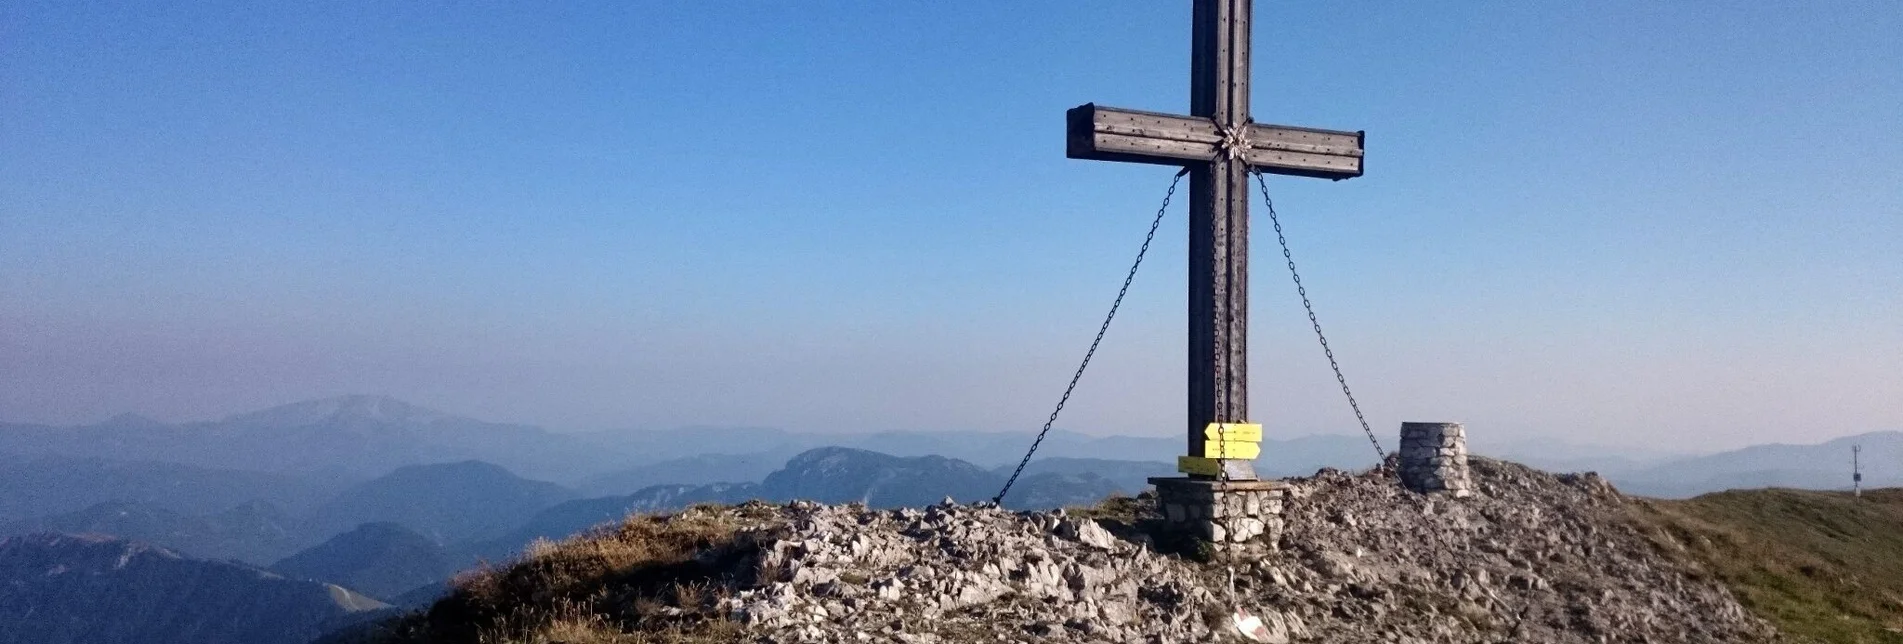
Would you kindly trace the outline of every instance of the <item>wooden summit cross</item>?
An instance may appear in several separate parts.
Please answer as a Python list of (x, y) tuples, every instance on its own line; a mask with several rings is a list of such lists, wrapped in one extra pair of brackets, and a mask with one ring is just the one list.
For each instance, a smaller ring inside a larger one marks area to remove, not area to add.
[(1249, 172), (1253, 171), (1339, 180), (1362, 175), (1363, 133), (1256, 124), (1249, 117), (1251, 0), (1194, 0), (1190, 117), (1084, 104), (1067, 112), (1067, 157), (1190, 167), (1189, 246), (1187, 455), (1179, 459), (1179, 470), (1196, 476), (1254, 480), (1253, 460), (1259, 453), (1260, 426), (1248, 423), (1246, 355)]

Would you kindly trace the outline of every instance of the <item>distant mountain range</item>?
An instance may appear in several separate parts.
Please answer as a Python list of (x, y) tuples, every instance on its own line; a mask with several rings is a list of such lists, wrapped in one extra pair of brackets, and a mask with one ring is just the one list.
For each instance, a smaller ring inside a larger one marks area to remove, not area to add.
[[(988, 501), (1002, 486), (1009, 471), (989, 471), (964, 461), (935, 456), (900, 457), (852, 448), (824, 447), (800, 453), (759, 482), (651, 486), (629, 495), (572, 500), (543, 510), (507, 536), (464, 548), (474, 556), (494, 561), (506, 558), (536, 538), (558, 539), (635, 513), (669, 511), (700, 503), (737, 503), (755, 499), (776, 502), (799, 499), (830, 503), (863, 503), (876, 508), (931, 505), (949, 497), (962, 502)], [(1102, 476), (1074, 473), (1077, 463), (1061, 463), (1047, 467), (1028, 468), (1005, 501), (1006, 507), (1043, 509), (1091, 503), (1115, 493), (1136, 494), (1144, 484), (1125, 486)], [(1119, 472), (1127, 483), (1132, 463), (1101, 460), (1104, 468)]]
[[(1022, 477), (1033, 478), (1045, 475), (1055, 475), (1065, 477), (1099, 477), (1123, 492), (1134, 494), (1148, 487), (1148, 478), (1178, 476), (1172, 463), (1156, 461), (1097, 459), (1052, 457), (1034, 460), (1027, 464)], [(993, 468), (992, 472), (1001, 477), (1008, 477), (1014, 467), (1014, 463)]]
[[(498, 465), (476, 462), (408, 466), (350, 487), (303, 518), (286, 517), (267, 503), (254, 501), (211, 515), (184, 515), (145, 505), (107, 502), (80, 511), (23, 522), (10, 528), (133, 535), (206, 553), (255, 561), (334, 529), (336, 536), (275, 562), (268, 571), (236, 562), (195, 559), (164, 549), (110, 537), (39, 534), (11, 537), (0, 550), (0, 587), (0, 621), (12, 614), (27, 615), (21, 641), (302, 641), (260, 638), (258, 621), (282, 623), (285, 632), (305, 637), (348, 623), (348, 615), (382, 608), (384, 604), (412, 605), (435, 596), (453, 573), (484, 560), (503, 561), (537, 538), (557, 539), (640, 512), (675, 510), (695, 503), (803, 499), (832, 503), (861, 502), (878, 507), (929, 505), (949, 495), (962, 501), (984, 500), (996, 492), (1005, 475), (956, 459), (933, 456), (899, 457), (851, 448), (827, 447), (800, 453), (759, 482), (651, 486), (631, 495), (581, 499), (562, 486), (518, 477)], [(1056, 462), (1029, 470), (1014, 489), (1012, 506), (1089, 503), (1123, 488), (1079, 462)], [(1105, 461), (1095, 464), (1128, 479), (1144, 465)], [(114, 605), (140, 607), (131, 616), (96, 616)], [(87, 603), (74, 597), (90, 592), (120, 604)], [(116, 556), (134, 564), (106, 570), (99, 567)], [(91, 630), (65, 632), (59, 624), (82, 624)], [(61, 571), (46, 579), (33, 578), (33, 571)]]
[(273, 564), (271, 569), (288, 577), (334, 583), (392, 603), (406, 593), (447, 580), (470, 563), (445, 548), (438, 542), (396, 523), (380, 522), (363, 524), (323, 543)]
[[(129, 414), (88, 426), (62, 427), (0, 423), (0, 488), (52, 490), (51, 494), (0, 499), (0, 522), (74, 511), (105, 501), (145, 502), (184, 514), (206, 514), (260, 497), (296, 515), (347, 486), (405, 466), (476, 460), (499, 465), (526, 478), (556, 482), (591, 495), (625, 495), (653, 485), (760, 481), (795, 455), (819, 447), (850, 447), (901, 457), (941, 456), (993, 469), (1015, 464), (1033, 438), (1029, 432), (886, 432), (866, 434), (803, 433), (767, 428), (691, 427), (668, 431), (552, 432), (538, 427), (487, 422), (447, 414), (383, 396), (358, 395), (299, 402), (213, 421), (169, 425)], [(1761, 456), (1788, 452), (1776, 445), (1696, 457), (1635, 453), (1488, 435), (1480, 427), (1474, 450), (1556, 470), (1596, 470), (1636, 491), (1676, 495), (1736, 486), (1787, 484), (1841, 487), (1848, 441), (1871, 441), (1873, 481), (1903, 473), (1883, 468), (1882, 443), (1900, 434), (1888, 431), (1835, 441), (1813, 452), (1789, 452), (1796, 461)], [(1307, 475), (1322, 467), (1358, 469), (1375, 465), (1373, 450), (1357, 435), (1314, 435), (1265, 441), (1257, 470), (1268, 476)], [(1168, 463), (1181, 448), (1179, 437), (1091, 436), (1056, 429), (1043, 441), (1038, 458)], [(1128, 489), (1132, 479), (1094, 470)]]
[(119, 539), (37, 534), (0, 538), (0, 644), (98, 644), (124, 642), (154, 644), (300, 644), (385, 608), (384, 604), (338, 586), (286, 578), (264, 570), (235, 563), (189, 559), (165, 549)]
[(673, 458), (649, 464), (624, 468), (592, 476), (577, 482), (575, 487), (583, 493), (591, 495), (626, 495), (656, 485), (681, 484), (695, 485), (731, 481), (758, 481), (784, 466), (799, 450), (790, 450), (732, 454), (711, 453)]
[(215, 560), (236, 560), (256, 565), (266, 564), (312, 544), (316, 541), (307, 525), (268, 502), (256, 499), (219, 512), (202, 515), (181, 514), (149, 503), (112, 501), (100, 503), (76, 512), (48, 516), (0, 525), (0, 535), (45, 532), (110, 535), (148, 543), (161, 544), (186, 556)]
[(1684, 498), (1715, 491), (1771, 487), (1825, 490), (1848, 490), (1851, 486), (1851, 446), (1860, 446), (1865, 488), (1903, 486), (1903, 432), (1885, 431), (1846, 437), (1811, 445), (1772, 444), (1755, 446), (1709, 455), (1676, 459), (1666, 462), (1605, 473), (1621, 489), (1633, 494), (1673, 498)]
[(214, 421), (172, 425), (124, 416), (96, 425), (77, 427), (51, 427), (32, 425), (0, 425), (0, 453), (27, 456), (94, 457), (122, 461), (175, 463), (202, 467), (350, 479), (373, 477), (405, 465), (470, 460), (490, 461), (539, 478), (556, 478), (578, 471), (603, 471), (626, 461), (623, 456), (571, 435), (558, 434), (534, 427), (484, 422), (440, 413), (383, 396), (346, 396), (291, 404)]
[[(997, 471), (1015, 464), (1033, 437), (1027, 432), (889, 432), (866, 434), (817, 434), (765, 428), (692, 427), (669, 431), (553, 432), (532, 426), (492, 423), (447, 414), (383, 396), (344, 396), (295, 403), (207, 422), (167, 424), (132, 415), (78, 428), (0, 423), (0, 490), (37, 490), (35, 494), (0, 494), (0, 524), (78, 511), (105, 501), (140, 503), (186, 515), (208, 515), (260, 498), (292, 515), (302, 515), (347, 487), (407, 466), (476, 460), (495, 464), (528, 479), (552, 481), (589, 496), (627, 495), (654, 485), (760, 482), (795, 455), (820, 447), (849, 447), (901, 457), (941, 456)], [(1848, 442), (1869, 441), (1870, 482), (1903, 480), (1903, 468), (1885, 469), (1887, 446), (1903, 433), (1883, 432), (1839, 440), (1807, 451), (1804, 446), (1769, 446), (1696, 457), (1627, 452), (1498, 436), (1481, 433), (1474, 439), (1474, 450), (1554, 470), (1596, 470), (1634, 492), (1678, 496), (1719, 489), (1776, 484), (1844, 488)], [(1041, 463), (1080, 462), (1065, 473), (1099, 475), (1127, 491), (1139, 487), (1144, 476), (1169, 473), (1181, 439), (1173, 437), (1098, 437), (1056, 430), (1047, 437), (1037, 454)], [(1268, 476), (1307, 475), (1322, 467), (1358, 469), (1375, 465), (1374, 452), (1360, 436), (1315, 435), (1265, 441), (1257, 470)], [(1141, 463), (1142, 476), (1119, 472), (1112, 462)]]
[(827, 503), (860, 502), (872, 507), (924, 506), (948, 497), (964, 502), (982, 501), (995, 493), (1001, 481), (988, 471), (965, 461), (938, 456), (900, 457), (864, 450), (841, 447), (824, 447), (803, 453), (788, 462), (785, 467), (767, 476), (761, 486), (772, 499), (798, 498)]
[[(0, 523), (77, 511), (104, 502), (133, 503), (182, 514), (205, 514), (222, 511), (250, 501), (263, 500), (291, 514), (303, 513), (335, 495), (346, 481), (149, 461), (114, 461), (93, 457), (0, 455)], [(0, 425), (0, 443), (7, 442), (8, 429)]]
[(556, 484), (522, 478), (500, 466), (478, 461), (405, 466), (387, 474), (344, 490), (335, 499), (317, 509), (310, 520), (315, 529), (333, 533), (351, 529), (363, 523), (389, 522), (402, 524), (438, 542), (449, 543), (491, 538), (511, 529), (543, 509), (576, 497), (574, 492)]
[[(350, 483), (378, 476), (401, 466), (474, 460), (497, 464), (526, 477), (564, 484), (593, 493), (624, 494), (655, 484), (757, 480), (796, 454), (818, 447), (849, 447), (904, 457), (942, 456), (990, 468), (1016, 463), (1033, 439), (1029, 432), (885, 432), (865, 434), (802, 433), (766, 428), (691, 427), (668, 431), (553, 432), (537, 427), (486, 422), (452, 415), (382, 396), (343, 396), (295, 403), (218, 420), (171, 425), (127, 414), (95, 425), (68, 427), (0, 423), (0, 455), (183, 465), (204, 469), (245, 471)], [(1353, 437), (1324, 435), (1265, 441), (1263, 472), (1274, 475), (1308, 474), (1321, 467), (1353, 468), (1373, 465), (1372, 450)], [(1040, 448), (1039, 457), (1168, 462), (1181, 447), (1181, 438), (1098, 437), (1059, 430), (1051, 432)]]
[[(137, 641), (252, 641), (254, 614), (276, 615), (296, 629), (315, 630), (387, 603), (412, 606), (436, 596), (454, 570), (510, 557), (536, 538), (558, 539), (640, 512), (670, 511), (696, 503), (802, 499), (886, 507), (927, 505), (949, 496), (961, 501), (988, 500), (1011, 474), (1032, 437), (1027, 433), (938, 432), (825, 435), (756, 428), (693, 428), (670, 432), (564, 434), (455, 417), (381, 397), (353, 396), (294, 404), (214, 422), (170, 425), (128, 415), (86, 427), (0, 425), (0, 534), (62, 533), (106, 536), (15, 536), (0, 544), (0, 581), (0, 644), (12, 641), (106, 641), (150, 627), (159, 635)], [(1476, 450), (1555, 470), (1597, 470), (1629, 493), (1677, 497), (1736, 487), (1848, 488), (1850, 444), (1862, 445), (1868, 487), (1903, 485), (1903, 432), (1878, 432), (1812, 445), (1766, 445), (1696, 457), (1624, 453), (1553, 444), (1476, 441)], [(1173, 475), (1180, 438), (1091, 437), (1054, 430), (1004, 501), (1010, 508), (1046, 508), (1090, 503), (1111, 494), (1140, 492), (1150, 477)], [(1307, 475), (1322, 467), (1356, 470), (1376, 464), (1366, 440), (1352, 435), (1265, 440), (1258, 470), (1269, 476)], [(139, 615), (94, 618), (90, 594), (153, 608)], [(78, 577), (62, 575), (115, 557), (140, 565)], [(45, 638), (7, 639), (13, 616)], [(149, 624), (137, 621), (175, 613), (203, 622)], [(209, 617), (199, 598), (233, 612), (226, 618)], [(177, 583), (156, 581), (142, 570), (167, 570)], [(58, 574), (28, 580), (35, 565)]]
[[(759, 473), (773, 469), (795, 454), (819, 447), (847, 447), (902, 457), (935, 456), (956, 459), (988, 468), (1016, 465), (1034, 440), (1031, 432), (936, 431), (853, 434), (804, 433), (762, 428), (695, 427), (669, 431), (614, 431), (580, 435), (605, 447), (650, 458), (590, 479), (579, 487), (596, 490), (616, 476), (635, 482), (648, 482), (647, 474), (666, 467), (689, 471), (698, 467), (724, 467)], [(1282, 439), (1270, 437), (1263, 442), (1264, 457), (1257, 468), (1267, 476), (1305, 476), (1321, 468), (1357, 469), (1375, 466), (1376, 458), (1366, 439), (1344, 435), (1315, 435)], [(1095, 436), (1053, 429), (1039, 446), (1038, 459), (1089, 459), (1164, 463), (1173, 471), (1173, 457), (1184, 448), (1182, 437)]]

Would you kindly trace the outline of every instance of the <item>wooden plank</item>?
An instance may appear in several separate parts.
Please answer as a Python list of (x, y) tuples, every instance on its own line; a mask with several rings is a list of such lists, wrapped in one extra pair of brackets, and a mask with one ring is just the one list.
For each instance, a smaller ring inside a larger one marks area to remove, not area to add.
[(1332, 179), (1338, 180), (1362, 176), (1362, 159), (1358, 156), (1348, 156), (1276, 151), (1252, 149), (1246, 157), (1251, 166), (1268, 173), (1273, 174)]
[[(1264, 124), (1251, 124), (1249, 136), (1257, 148), (1324, 152), (1332, 154), (1348, 154), (1361, 157), (1364, 133), (1292, 126)], [(1310, 151), (1297, 146), (1309, 145), (1319, 147)]]
[(1260, 424), (1250, 423), (1211, 423), (1204, 429), (1204, 436), (1207, 441), (1246, 442), (1259, 443), (1262, 439), (1262, 428)]
[(1188, 455), (1204, 456), (1204, 430), (1210, 422), (1244, 422), (1249, 418), (1247, 389), (1247, 207), (1249, 187), (1245, 166), (1222, 158), (1193, 166), (1190, 174), (1187, 296), (1188, 351), (1186, 427)]
[[(1224, 450), (1212, 455), (1202, 432), (1210, 422), (1240, 422), (1248, 418), (1247, 348), (1248, 210), (1250, 191), (1247, 163), (1235, 161), (1213, 148), (1207, 162), (1190, 166), (1189, 296), (1187, 309), (1190, 332), (1187, 423), (1188, 455), (1219, 458)], [(1212, 128), (1244, 128), (1250, 121), (1250, 0), (1194, 0), (1192, 14), (1191, 89), (1190, 116), (1208, 120)]]
[[(1211, 161), (1219, 151), (1221, 137), (1213, 122), (1208, 119), (1086, 104), (1070, 110), (1067, 116), (1067, 156), (1073, 158), (1171, 165)], [(1264, 124), (1249, 124), (1247, 138), (1250, 145), (1244, 156), (1251, 167), (1270, 173), (1336, 179), (1361, 177), (1364, 133)]]
[(1189, 163), (1206, 162), (1213, 157), (1215, 148), (1213, 144), (1113, 134), (1098, 134), (1092, 139), (1093, 159), (1182, 166)]
[(1269, 173), (1340, 180), (1362, 176), (1365, 134), (1360, 132), (1348, 132), (1284, 126), (1257, 124), (1249, 130), (1250, 149), (1245, 155), (1252, 167)]
[(1207, 120), (1164, 114), (1104, 107), (1086, 103), (1067, 112), (1067, 156), (1071, 158), (1145, 163), (1182, 166), (1189, 162), (1206, 162), (1213, 157), (1218, 138), (1214, 125)]
[(1220, 141), (1221, 137), (1214, 123), (1207, 118), (1189, 117), (1170, 114), (1104, 107), (1099, 107), (1092, 115), (1092, 123), (1097, 132), (1136, 134), (1141, 133), (1178, 140), (1199, 142), (1212, 144)]

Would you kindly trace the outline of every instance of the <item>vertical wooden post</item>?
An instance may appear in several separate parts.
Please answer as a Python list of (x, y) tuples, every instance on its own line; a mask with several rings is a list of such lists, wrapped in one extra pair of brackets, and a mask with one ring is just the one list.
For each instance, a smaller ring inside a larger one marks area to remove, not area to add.
[[(1251, 422), (1248, 399), (1248, 256), (1251, 171), (1337, 180), (1362, 176), (1363, 133), (1253, 124), (1250, 116), (1251, 0), (1194, 0), (1192, 23), (1191, 115), (1182, 116), (1085, 104), (1067, 111), (1065, 151), (1072, 158), (1189, 166), (1190, 178), (1186, 452), (1178, 461), (1178, 469), (1207, 484), (1217, 477), (1240, 482), (1256, 479), (1252, 460), (1259, 455), (1260, 425)], [(1210, 445), (1221, 437), (1248, 445)]]
[[(1249, 420), (1247, 395), (1248, 233), (1249, 172), (1247, 162), (1219, 153), (1209, 163), (1192, 166), (1190, 180), (1188, 405), (1187, 412), (1188, 455), (1201, 457), (1205, 454), (1205, 430), (1210, 422), (1243, 422)], [(1249, 119), (1250, 39), (1251, 0), (1195, 0), (1193, 12), (1191, 116), (1207, 117), (1226, 131), (1247, 126)], [(1231, 459), (1223, 465), (1232, 478), (1255, 478), (1251, 461)]]

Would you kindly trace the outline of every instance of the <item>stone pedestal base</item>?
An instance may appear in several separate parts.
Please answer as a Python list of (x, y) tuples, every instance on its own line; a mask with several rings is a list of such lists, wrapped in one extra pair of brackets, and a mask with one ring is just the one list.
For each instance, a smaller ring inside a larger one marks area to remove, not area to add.
[(1167, 531), (1191, 535), (1217, 546), (1220, 551), (1274, 550), (1284, 525), (1280, 515), (1291, 487), (1282, 481), (1230, 481), (1177, 477), (1147, 479), (1156, 488), (1159, 511), (1163, 515)]
[(1467, 457), (1464, 427), (1458, 423), (1403, 422), (1397, 463), (1403, 485), (1413, 491), (1424, 493), (1443, 493), (1458, 497), (1466, 497), (1472, 493)]

